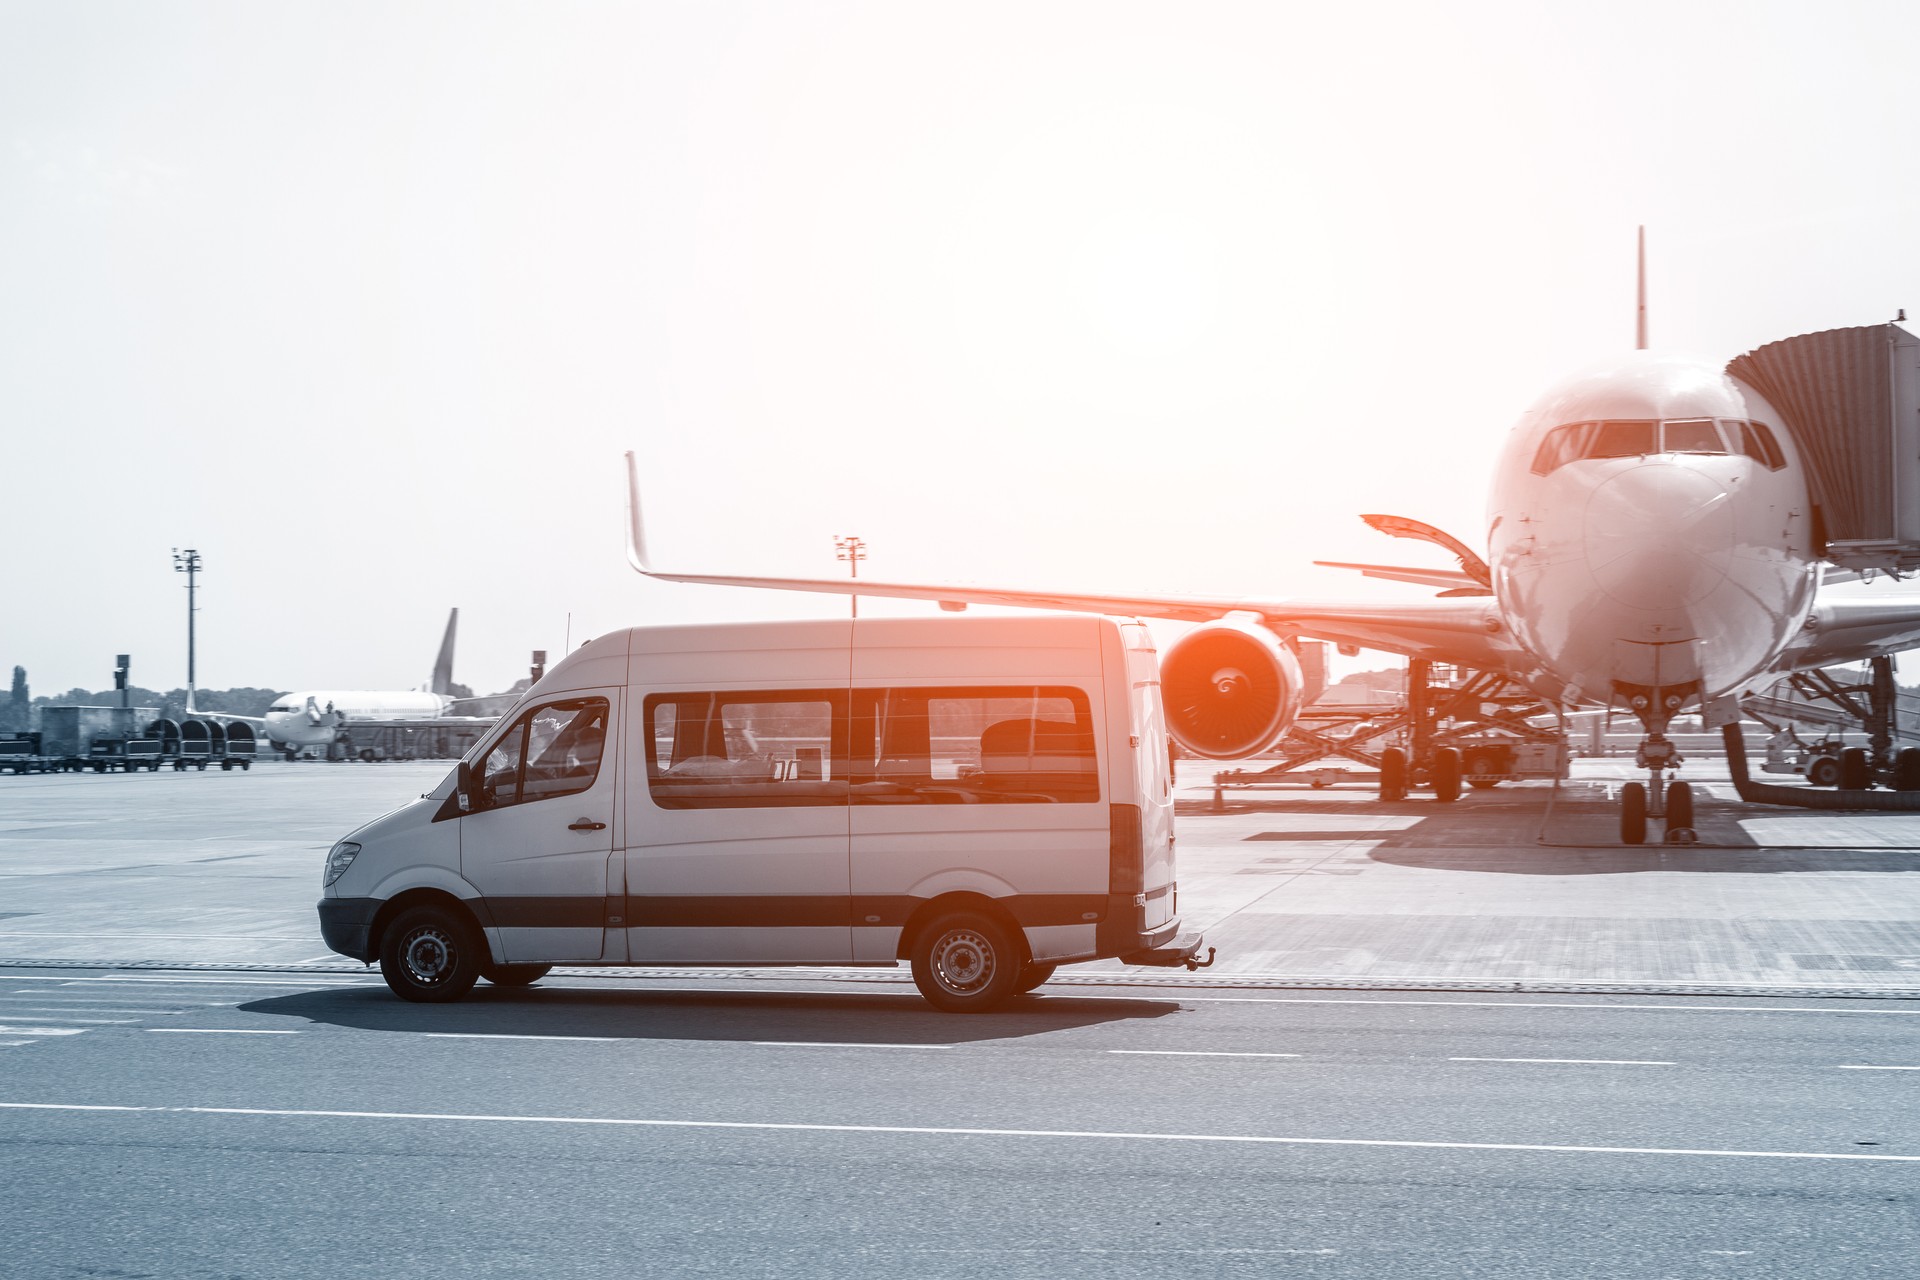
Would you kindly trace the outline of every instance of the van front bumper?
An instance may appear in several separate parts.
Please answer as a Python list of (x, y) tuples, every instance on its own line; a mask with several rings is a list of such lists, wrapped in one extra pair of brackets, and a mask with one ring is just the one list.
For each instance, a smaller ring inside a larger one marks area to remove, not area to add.
[(338, 898), (326, 897), (317, 902), (322, 941), (333, 951), (368, 964), (373, 958), (369, 945), (370, 927), (379, 909), (383, 904), (381, 900), (366, 898)]

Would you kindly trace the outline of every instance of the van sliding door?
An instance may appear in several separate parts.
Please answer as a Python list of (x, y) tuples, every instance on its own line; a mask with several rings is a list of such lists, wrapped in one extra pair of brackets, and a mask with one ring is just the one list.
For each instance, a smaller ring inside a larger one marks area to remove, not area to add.
[(631, 959), (643, 963), (836, 963), (850, 960), (846, 751), (847, 691), (843, 685), (755, 689), (708, 687), (646, 692), (635, 711), (635, 734), (629, 738), (631, 815), (626, 863), (625, 925)]

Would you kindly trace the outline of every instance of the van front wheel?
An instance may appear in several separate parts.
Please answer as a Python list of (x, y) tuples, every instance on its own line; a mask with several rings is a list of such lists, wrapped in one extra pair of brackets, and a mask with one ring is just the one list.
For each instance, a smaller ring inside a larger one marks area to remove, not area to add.
[(526, 964), (487, 965), (481, 973), (489, 982), (497, 986), (514, 987), (528, 986), (547, 975), (551, 971), (552, 965), (530, 963)]
[(931, 1005), (945, 1012), (984, 1012), (996, 1008), (1021, 990), (1023, 958), (1003, 926), (987, 917), (966, 912), (936, 919), (920, 932), (910, 962), (916, 986)]
[(412, 1002), (433, 1003), (457, 1001), (473, 987), (481, 972), (485, 944), (467, 922), (445, 907), (424, 904), (402, 912), (385, 931), (381, 949), (381, 968), (384, 979), (396, 996)]

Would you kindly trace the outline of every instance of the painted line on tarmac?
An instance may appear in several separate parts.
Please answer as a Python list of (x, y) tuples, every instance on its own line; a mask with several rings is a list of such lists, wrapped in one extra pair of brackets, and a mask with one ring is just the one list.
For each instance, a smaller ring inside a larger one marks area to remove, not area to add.
[[(1673, 1004), (1588, 1004), (1568, 1002), (1434, 1000), (1291, 997), (1243, 997), (1171, 995), (1074, 995), (1050, 995), (1046, 999), (1141, 1001), (1160, 1000), (1172, 1002), (1277, 1004), (1284, 1005), (1366, 1005), (1448, 1008), (1471, 1007), (1529, 1009), (1563, 1009), (1585, 1011), (1659, 1011), (1699, 1013), (1719, 1012), (1753, 1014), (1804, 1013), (1822, 1014), (1920, 1016), (1920, 1009), (1855, 1009), (1790, 1006), (1745, 1007), (1737, 1006), (1696, 1006)], [(777, 992), (769, 994), (821, 994), (816, 992)]]
[(1291, 1053), (1239, 1051), (1188, 1051), (1111, 1049), (1106, 1051), (1111, 1054), (1146, 1056), (1193, 1056), (1247, 1058), (1280, 1058), (1297, 1059), (1303, 1055)]
[(1896, 1065), (1839, 1065), (1836, 1069), (1871, 1071), (1920, 1071), (1920, 1066)]
[(166, 978), (126, 975), (74, 976), (9, 975), (3, 981), (35, 981), (73, 984), (82, 983), (107, 983), (164, 987), (180, 985), (255, 986), (276, 986), (312, 989), (316, 987), (371, 988), (383, 986), (379, 981), (328, 979), (318, 976), (308, 979), (210, 978)]
[(1448, 1061), (1467, 1062), (1533, 1064), (1600, 1065), (1629, 1065), (1674, 1066), (1678, 1063), (1670, 1061), (1640, 1060), (1594, 1060), (1482, 1057), (1449, 1057)]
[(0, 1024), (0, 1035), (59, 1036), (83, 1034), (86, 1028), (81, 1027), (67, 1027)]
[(1503, 1151), (1570, 1154), (1680, 1156), (1794, 1160), (1920, 1163), (1920, 1155), (1688, 1148), (1625, 1147), (1505, 1143), (1154, 1132), (1054, 1130), (727, 1121), (460, 1113), (407, 1113), (335, 1110), (0, 1102), (0, 1109), (87, 1113), (249, 1116), (270, 1118), (361, 1119), (404, 1121), (558, 1125), (599, 1127), (930, 1136), (1035, 1138), (1278, 1146), (1314, 1146), (1400, 1149)]
[(147, 1028), (148, 1033), (173, 1034), (216, 1034), (239, 1035), (298, 1035), (300, 1031), (285, 1029), (229, 1029), (207, 1028)]

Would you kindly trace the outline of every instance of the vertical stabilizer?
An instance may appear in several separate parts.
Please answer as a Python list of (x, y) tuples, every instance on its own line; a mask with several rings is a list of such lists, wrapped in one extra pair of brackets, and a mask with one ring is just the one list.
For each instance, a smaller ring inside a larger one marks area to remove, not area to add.
[(440, 649), (434, 666), (430, 691), (443, 696), (451, 696), (452, 671), (457, 625), (458, 607), (451, 609)]
[(1636, 349), (1644, 350), (1648, 348), (1648, 320), (1645, 241), (1645, 229), (1643, 225), (1638, 228), (1637, 271)]

